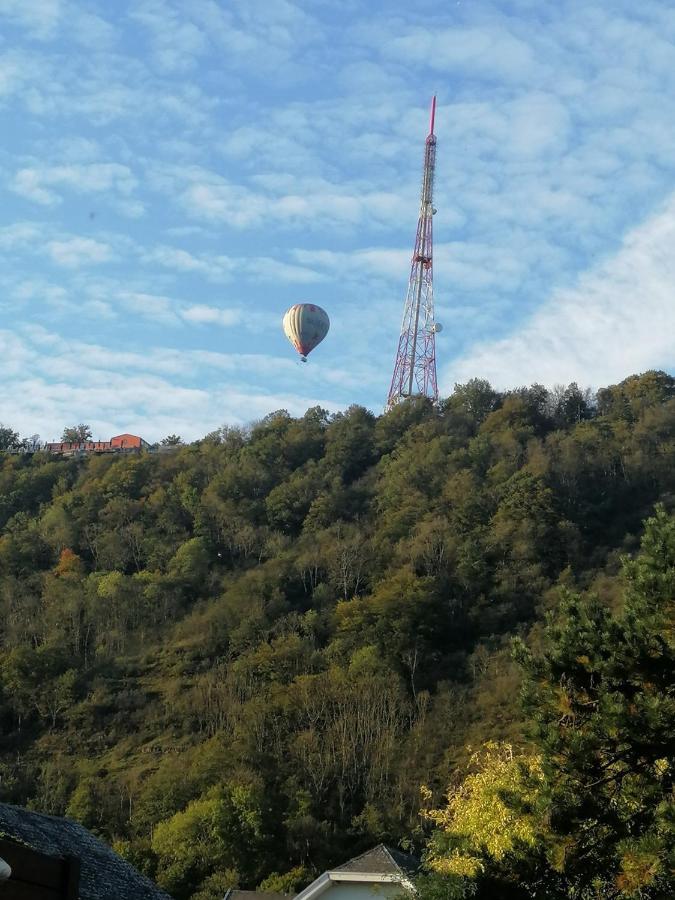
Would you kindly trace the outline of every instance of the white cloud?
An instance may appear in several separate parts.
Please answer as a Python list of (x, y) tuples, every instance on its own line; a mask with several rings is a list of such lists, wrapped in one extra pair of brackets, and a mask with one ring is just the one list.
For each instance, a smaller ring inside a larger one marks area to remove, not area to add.
[[(299, 367), (288, 359), (252, 354), (241, 355), (154, 349), (144, 352), (116, 352), (113, 356), (101, 346), (63, 338), (38, 326), (24, 328), (23, 336), (0, 330), (0, 346), (7, 387), (3, 409), (3, 418), (23, 433), (39, 432), (46, 439), (56, 438), (69, 422), (88, 421), (97, 437), (107, 438), (114, 434), (129, 430), (153, 441), (173, 431), (188, 439), (198, 438), (225, 422), (244, 423), (263, 416), (274, 409), (286, 408), (293, 414), (300, 414), (316, 403), (334, 410), (337, 405), (321, 393), (300, 393), (291, 386)], [(274, 379), (275, 387), (271, 391), (253, 383), (247, 388), (237, 387), (238, 379), (245, 371), (248, 381), (265, 375)], [(189, 384), (197, 369), (210, 371), (205, 387)], [(73, 359), (78, 359), (78, 367), (73, 367)], [(88, 377), (80, 377), (85, 369)]]
[(167, 71), (184, 71), (194, 66), (197, 58), (204, 53), (207, 46), (207, 37), (193, 22), (187, 20), (183, 10), (179, 12), (163, 0), (142, 0), (133, 5), (130, 17), (143, 25), (149, 30), (155, 60), (160, 67)]
[(189, 322), (203, 324), (215, 324), (227, 327), (237, 324), (241, 321), (242, 315), (241, 311), (236, 309), (222, 309), (202, 304), (198, 304), (184, 308), (181, 312), (182, 318)]
[[(529, 258), (509, 248), (495, 247), (486, 243), (458, 241), (437, 243), (434, 248), (434, 272), (446, 291), (450, 285), (453, 291), (500, 290), (512, 290), (519, 287), (528, 273)], [(403, 289), (410, 271), (411, 259), (411, 248), (370, 247), (348, 252), (342, 252), (324, 249), (308, 250), (297, 248), (293, 251), (293, 257), (302, 263), (310, 263), (335, 273), (343, 273), (343, 277), (359, 278), (371, 274), (390, 281), (397, 281)], [(519, 243), (517, 235), (514, 239), (514, 247)]]
[(16, 175), (11, 187), (15, 192), (24, 196), (40, 204), (49, 205), (58, 203), (60, 198), (53, 192), (41, 186), (40, 179), (35, 170), (25, 169), (19, 171)]
[(53, 37), (63, 13), (63, 3), (59, 0), (0, 0), (0, 17), (3, 17), (12, 24), (27, 28), (32, 36), (40, 40), (47, 40)]
[(197, 273), (212, 281), (229, 281), (235, 262), (225, 257), (214, 257), (203, 254), (198, 257), (188, 251), (166, 245), (160, 245), (151, 250), (142, 252), (142, 260), (149, 264), (161, 266), (180, 273)]
[(159, 245), (151, 250), (142, 252), (142, 260), (149, 265), (158, 265), (183, 274), (199, 274), (212, 282), (223, 283), (230, 281), (236, 272), (243, 280), (264, 281), (305, 284), (321, 281), (323, 276), (314, 269), (267, 257), (244, 257), (236, 258), (218, 254), (201, 253), (198, 257), (186, 250), (165, 245)]
[(42, 229), (39, 224), (30, 222), (22, 222), (8, 226), (0, 227), (0, 250), (7, 250), (26, 247), (33, 245), (40, 237), (42, 233)]
[(297, 248), (293, 251), (293, 257), (300, 263), (312, 263), (316, 266), (335, 272), (349, 273), (352, 277), (365, 273), (372, 274), (392, 280), (402, 280), (409, 269), (411, 256), (411, 251), (404, 248), (394, 248), (375, 247), (361, 249), (349, 252), (324, 249), (308, 250)]
[[(246, 263), (247, 271), (262, 281), (280, 282), (292, 284), (310, 284), (324, 280), (324, 276), (313, 269), (306, 266), (295, 265), (267, 257), (254, 257)], [(311, 255), (306, 262), (313, 264)]]
[(188, 185), (181, 196), (182, 203), (190, 215), (210, 221), (226, 223), (228, 227), (239, 229), (254, 228), (266, 223), (271, 224), (280, 223), (294, 227), (345, 225), (352, 226), (369, 220), (382, 223), (389, 222), (409, 207), (396, 192), (374, 190), (370, 187), (354, 183), (334, 184), (321, 179), (304, 177), (294, 179), (289, 176), (265, 176), (257, 179), (266, 192), (228, 183), (216, 176), (205, 173), (201, 181), (193, 174), (194, 182)]
[(112, 259), (112, 250), (109, 245), (89, 238), (74, 237), (66, 240), (55, 240), (47, 243), (46, 249), (50, 257), (57, 265), (69, 268), (76, 268), (84, 265), (104, 263)]
[(23, 303), (34, 301), (38, 302), (43, 301), (54, 306), (60, 307), (67, 303), (67, 291), (60, 285), (51, 284), (41, 279), (28, 279), (17, 284), (12, 293), (15, 299)]
[(548, 385), (575, 382), (600, 387), (649, 368), (675, 369), (675, 198), (674, 194), (664, 209), (628, 235), (619, 252), (580, 277), (575, 288), (555, 291), (541, 308), (509, 337), (477, 344), (448, 367), (444, 374), (444, 390), (448, 393), (454, 381), (463, 382), (473, 377), (484, 377), (500, 388), (538, 382)]
[(168, 297), (137, 291), (124, 291), (119, 294), (119, 300), (127, 311), (144, 318), (166, 325), (178, 325), (180, 320), (175, 310), (175, 301)]
[(136, 180), (127, 166), (116, 163), (92, 163), (87, 165), (37, 166), (22, 168), (17, 172), (11, 185), (13, 191), (38, 203), (45, 205), (53, 205), (62, 201), (60, 195), (48, 188), (56, 186), (64, 186), (81, 194), (113, 191), (126, 197), (134, 191)]
[[(487, 350), (481, 365), (495, 364), (494, 343), (535, 311), (554, 291), (562, 307), (567, 287), (672, 188), (675, 123), (668, 106), (675, 93), (675, 17), (660, 0), (640, 4), (560, 1), (541, 15), (535, 2), (453, 4), (426, 13), (398, 3), (377, 19), (349, 0), (339, 30), (329, 5), (247, 0), (140, 0), (127, 4), (1, 0), (0, 55), (0, 104), (17, 135), (0, 148), (0, 181), (7, 187), (4, 222), (19, 223), (0, 229), (2, 324), (18, 328), (29, 313), (44, 325), (67, 320), (77, 334), (76, 310), (90, 317), (82, 326), (103, 355), (140, 347), (133, 371), (214, 395), (216, 381), (270, 383), (273, 391), (371, 401), (392, 362), (414, 238), (422, 144), (428, 119), (427, 94), (439, 90), (435, 269), (437, 310), (447, 329), (438, 341), (440, 360), (475, 345), (459, 362)], [(330, 336), (316, 357), (344, 359), (344, 368), (309, 365), (300, 373), (259, 355), (171, 353), (147, 347), (166, 325), (169, 344), (236, 349), (242, 340), (277, 353), (279, 311), (299, 298), (323, 304), (333, 319)], [(22, 224), (19, 193), (42, 207), (44, 222)], [(55, 365), (68, 385), (68, 351)], [(15, 286), (31, 281), (47, 285), (22, 295)], [(59, 37), (53, 45), (34, 43), (39, 34)], [(115, 264), (103, 270), (84, 266), (107, 259)], [(94, 208), (96, 224), (80, 221)], [(115, 315), (114, 328), (96, 322)], [(528, 343), (522, 356), (537, 360)], [(118, 212), (132, 221), (115, 225)], [(77, 198), (93, 194), (90, 207)]]
[(0, 98), (8, 97), (20, 90), (29, 79), (30, 68), (29, 67), (29, 61), (23, 53), (15, 51), (10, 51), (0, 55)]
[(75, 38), (79, 43), (88, 48), (95, 48), (98, 53), (103, 49), (109, 49), (115, 42), (117, 35), (116, 29), (103, 18), (88, 11), (79, 9), (75, 11), (71, 9), (69, 17), (69, 25)]
[(129, 219), (140, 219), (146, 214), (146, 206), (142, 201), (133, 199), (116, 198), (111, 201), (112, 207), (121, 215)]
[[(281, 152), (276, 154), (277, 170), (260, 167), (247, 178), (229, 180), (212, 170), (199, 166), (154, 165), (147, 168), (147, 177), (150, 184), (172, 201), (176, 201), (192, 218), (223, 225), (229, 229), (241, 230), (282, 225), (292, 229), (311, 228), (353, 227), (358, 224), (368, 224), (386, 227), (406, 213), (414, 215), (416, 203), (415, 193), (409, 194), (407, 185), (401, 190), (388, 184), (381, 188), (377, 187), (379, 179), (327, 178), (312, 172), (317, 167), (307, 160), (297, 167)], [(278, 151), (276, 136), (271, 134), (264, 142)], [(448, 212), (454, 225), (462, 221), (462, 216)], [(293, 171), (294, 167), (301, 169), (296, 175)], [(289, 170), (282, 168), (288, 163)]]
[(245, 227), (261, 221), (264, 215), (264, 201), (262, 197), (249, 196), (243, 187), (221, 183), (208, 184), (191, 184), (185, 191), (182, 199), (187, 210), (194, 215), (212, 221), (226, 221), (231, 227)]
[(278, 82), (293, 78), (297, 65), (293, 54), (311, 38), (320, 39), (322, 35), (309, 15), (287, 0), (267, 0), (263, 15), (260, 9), (247, 3), (230, 2), (225, 7), (213, 0), (191, 0), (189, 6), (161, 0), (141, 0), (134, 5), (130, 18), (142, 24), (149, 35), (153, 61), (162, 72), (188, 72), (208, 52), (217, 53), (220, 69), (231, 69), (239, 76), (244, 72), (258, 77), (263, 73), (273, 72)]
[(533, 78), (539, 73), (540, 67), (530, 45), (510, 32), (504, 25), (487, 24), (482, 26), (441, 28), (409, 28), (404, 35), (391, 38), (381, 43), (383, 53), (390, 58), (428, 65), (438, 71), (461, 73), (464, 78), (470, 75), (504, 81), (519, 81)]

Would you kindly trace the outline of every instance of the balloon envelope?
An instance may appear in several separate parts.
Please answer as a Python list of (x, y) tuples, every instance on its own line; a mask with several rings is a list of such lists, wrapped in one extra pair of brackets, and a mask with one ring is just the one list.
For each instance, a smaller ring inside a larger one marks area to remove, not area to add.
[(330, 323), (327, 313), (320, 307), (314, 304), (296, 304), (285, 312), (283, 323), (283, 328), (287, 337), (301, 356), (306, 357), (324, 338), (328, 332)]

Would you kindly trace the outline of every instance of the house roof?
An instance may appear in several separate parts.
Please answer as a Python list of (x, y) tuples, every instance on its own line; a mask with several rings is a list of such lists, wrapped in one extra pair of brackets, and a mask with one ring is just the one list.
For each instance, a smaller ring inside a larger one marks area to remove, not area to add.
[(365, 883), (373, 886), (375, 893), (381, 884), (398, 884), (409, 892), (415, 891), (409, 878), (421, 867), (419, 861), (412, 856), (380, 844), (341, 865), (324, 872), (296, 896), (295, 900), (315, 900), (335, 883), (346, 882)]
[(230, 889), (225, 893), (224, 900), (291, 900), (294, 894), (285, 894), (277, 892)]
[(419, 860), (408, 854), (388, 847), (384, 844), (380, 844), (343, 864), (330, 870), (332, 872), (349, 872), (367, 874), (412, 875), (420, 868)]
[(71, 820), (34, 812), (8, 804), (0, 803), (0, 830), (5, 838), (23, 843), (44, 854), (54, 856), (74, 856), (80, 859), (80, 881), (79, 900), (170, 900), (169, 896), (117, 855), (113, 850), (86, 830), (83, 826)]

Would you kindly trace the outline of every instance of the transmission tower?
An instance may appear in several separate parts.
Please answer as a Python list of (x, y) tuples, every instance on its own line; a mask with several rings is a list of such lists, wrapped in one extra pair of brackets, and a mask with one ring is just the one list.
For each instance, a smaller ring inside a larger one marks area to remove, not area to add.
[(386, 407), (391, 408), (402, 399), (415, 395), (426, 396), (437, 402), (438, 396), (435, 351), (435, 336), (442, 328), (434, 319), (433, 294), (433, 235), (432, 218), (436, 211), (433, 206), (433, 189), (436, 149), (434, 126), (436, 99), (434, 95), (431, 105), (429, 134), (426, 138), (419, 218), (401, 329), (393, 374)]

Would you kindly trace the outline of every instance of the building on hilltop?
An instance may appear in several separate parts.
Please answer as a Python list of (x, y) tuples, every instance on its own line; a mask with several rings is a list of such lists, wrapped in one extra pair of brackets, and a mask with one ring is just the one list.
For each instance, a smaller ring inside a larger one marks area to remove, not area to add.
[(128, 433), (125, 433), (111, 438), (110, 442), (111, 448), (128, 449), (144, 449), (150, 447), (149, 443), (142, 438)]
[(63, 456), (79, 456), (89, 454), (129, 452), (139, 452), (150, 448), (150, 444), (142, 438), (128, 433), (124, 433), (113, 437), (108, 441), (57, 442), (47, 442), (43, 448), (50, 453)]
[(2, 881), (0, 892), (1, 900), (25, 900), (30, 897), (45, 900), (172, 900), (169, 896), (78, 823), (71, 820), (34, 812), (8, 804), (0, 803), (0, 857), (11, 870), (9, 877)]

